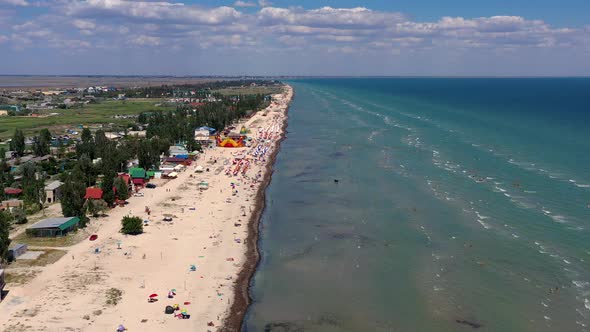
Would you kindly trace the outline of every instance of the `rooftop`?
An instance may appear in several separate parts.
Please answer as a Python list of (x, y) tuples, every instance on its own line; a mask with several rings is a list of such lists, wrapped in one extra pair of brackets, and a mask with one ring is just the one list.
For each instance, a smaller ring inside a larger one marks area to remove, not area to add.
[(64, 183), (59, 181), (55, 181), (49, 184), (45, 187), (45, 190), (54, 190), (62, 186)]
[(28, 229), (33, 229), (54, 228), (59, 228), (60, 230), (64, 230), (79, 222), (81, 220), (77, 217), (65, 217), (63, 218), (50, 218), (42, 220), (28, 227)]
[(101, 190), (103, 189), (90, 187), (86, 189), (86, 193), (84, 197), (86, 199), (101, 199), (103, 194), (103, 191)]

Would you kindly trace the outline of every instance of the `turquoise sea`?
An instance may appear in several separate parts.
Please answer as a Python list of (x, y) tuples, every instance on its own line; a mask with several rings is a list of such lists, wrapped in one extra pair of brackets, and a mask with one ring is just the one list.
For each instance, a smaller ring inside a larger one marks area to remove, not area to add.
[(287, 134), (276, 163), (272, 182), (267, 190), (267, 205), (261, 221), (260, 249), (263, 257), (251, 284), (252, 303), (243, 326), (246, 331), (492, 331), (590, 331), (590, 78), (519, 79), (361, 78), (355, 79), (314, 79), (289, 81), (295, 90)]

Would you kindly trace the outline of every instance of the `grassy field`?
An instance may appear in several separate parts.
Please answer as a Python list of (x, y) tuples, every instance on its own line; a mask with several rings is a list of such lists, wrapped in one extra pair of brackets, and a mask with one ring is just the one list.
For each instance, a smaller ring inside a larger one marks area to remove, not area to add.
[(269, 87), (259, 86), (253, 87), (247, 86), (249, 87), (233, 87), (224, 89), (214, 90), (214, 92), (217, 92), (223, 95), (237, 95), (258, 94), (278, 94), (282, 92), (281, 87)]
[(83, 108), (61, 109), (47, 111), (45, 115), (52, 113), (59, 113), (56, 115), (36, 118), (30, 117), (0, 117), (0, 139), (5, 139), (11, 137), (16, 129), (20, 129), (24, 131), (26, 136), (35, 134), (41, 129), (48, 128), (57, 134), (62, 134), (65, 129), (80, 125), (87, 125), (105, 123), (111, 123), (122, 125), (133, 123), (135, 119), (117, 119), (113, 117), (116, 115), (129, 115), (138, 114), (144, 112), (173, 109), (173, 107), (165, 106), (154, 106), (160, 101), (152, 99), (150, 100), (135, 99), (126, 101), (113, 100), (109, 100), (96, 104), (85, 105)]

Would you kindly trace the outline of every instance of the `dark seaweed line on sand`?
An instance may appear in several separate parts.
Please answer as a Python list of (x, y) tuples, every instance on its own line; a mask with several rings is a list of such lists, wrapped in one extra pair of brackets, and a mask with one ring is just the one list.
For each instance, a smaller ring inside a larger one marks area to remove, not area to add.
[(255, 205), (254, 212), (251, 216), (248, 222), (248, 234), (246, 240), (246, 260), (241, 270), (238, 274), (234, 287), (234, 300), (224, 321), (222, 326), (218, 331), (224, 331), (233, 332), (241, 330), (244, 318), (248, 307), (252, 301), (250, 294), (250, 284), (260, 260), (260, 254), (258, 246), (259, 232), (259, 223), (265, 208), (265, 198), (267, 188), (271, 181), (272, 175), (277, 156), (280, 151), (281, 142), (286, 138), (286, 131), (288, 124), (288, 113), (290, 104), (294, 97), (294, 89), (293, 94), (285, 112), (285, 116), (281, 130), (281, 137), (275, 144), (274, 149), (266, 166), (266, 171), (262, 183), (257, 192), (255, 198)]

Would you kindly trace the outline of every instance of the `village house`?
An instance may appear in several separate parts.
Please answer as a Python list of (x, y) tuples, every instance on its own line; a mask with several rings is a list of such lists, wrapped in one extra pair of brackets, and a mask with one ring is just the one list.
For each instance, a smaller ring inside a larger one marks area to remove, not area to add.
[(54, 203), (60, 200), (62, 195), (61, 191), (61, 187), (65, 184), (59, 181), (55, 181), (45, 186), (46, 202), (47, 203), (49, 204)]
[(11, 212), (15, 208), (21, 208), (21, 210), (24, 206), (24, 202), (23, 200), (15, 199), (11, 199), (9, 200), (1, 201), (0, 210), (7, 210)]
[(148, 180), (149, 180), (149, 175), (148, 177), (147, 173), (144, 168), (130, 168), (129, 170), (129, 174), (132, 180), (133, 185), (136, 187), (143, 187)]

